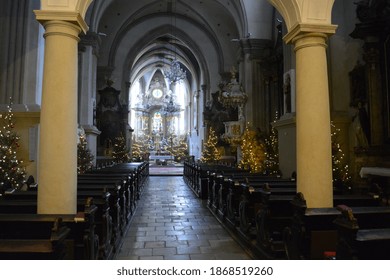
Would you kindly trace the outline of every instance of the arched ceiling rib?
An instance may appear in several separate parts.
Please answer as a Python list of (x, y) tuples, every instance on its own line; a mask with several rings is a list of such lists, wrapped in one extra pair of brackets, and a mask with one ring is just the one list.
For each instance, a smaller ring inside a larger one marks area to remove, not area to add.
[[(232, 39), (243, 37), (242, 33), (246, 31), (245, 11), (242, 7), (242, 1), (230, 0), (167, 0), (163, 1), (151, 0), (111, 0), (107, 1), (95, 0), (94, 6), (91, 13), (91, 20), (97, 32), (105, 34), (102, 38), (101, 50), (98, 62), (99, 66), (113, 68), (115, 75), (129, 75), (120, 78), (129, 81), (130, 77), (140, 76), (136, 72), (143, 72), (150, 68), (158, 66), (167, 66), (174, 56), (173, 52), (177, 52), (176, 57), (192, 76), (208, 75), (205, 80), (218, 79), (220, 73), (229, 71), (230, 67), (236, 64), (237, 44), (231, 43)], [(92, 15), (97, 15), (97, 19)]]

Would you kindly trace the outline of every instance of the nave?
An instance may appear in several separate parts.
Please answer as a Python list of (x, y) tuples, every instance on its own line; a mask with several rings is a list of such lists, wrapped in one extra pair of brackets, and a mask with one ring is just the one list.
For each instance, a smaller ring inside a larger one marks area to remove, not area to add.
[(252, 258), (229, 234), (214, 217), (203, 202), (196, 197), (180, 176), (150, 176), (144, 187), (142, 197), (125, 236), (122, 246), (116, 257), (117, 260), (214, 260), (245, 260)]

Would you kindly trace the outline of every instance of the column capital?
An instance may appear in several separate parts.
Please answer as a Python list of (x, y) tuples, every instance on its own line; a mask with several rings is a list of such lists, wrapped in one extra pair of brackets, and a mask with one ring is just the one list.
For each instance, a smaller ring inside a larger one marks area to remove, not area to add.
[[(286, 44), (292, 43), (294, 44), (297, 40), (298, 38), (302, 38), (302, 36), (314, 36), (318, 37), (323, 36), (326, 38), (336, 33), (337, 25), (325, 24), (327, 25), (320, 24), (302, 23), (298, 23), (292, 28), (290, 30), (283, 38)], [(308, 34), (313, 34), (311, 35)]]
[(79, 48), (80, 46), (84, 48), (87, 46), (91, 46), (93, 48), (94, 52), (95, 56), (96, 55), (99, 53), (99, 49), (101, 42), (101, 40), (99, 36), (96, 32), (91, 32), (89, 31), (85, 34), (80, 35), (80, 39)]
[(36, 16), (37, 21), (38, 21), (43, 25), (50, 21), (61, 21), (68, 22), (77, 26), (85, 33), (88, 31), (88, 26), (80, 13), (71, 11), (56, 11), (38, 10), (34, 10), (34, 12)]
[(240, 40), (240, 46), (242, 50), (243, 54), (247, 54), (250, 55), (251, 59), (260, 59), (266, 56), (268, 56), (272, 47), (272, 41), (267, 39), (258, 39), (252, 38), (254, 39), (244, 39)]

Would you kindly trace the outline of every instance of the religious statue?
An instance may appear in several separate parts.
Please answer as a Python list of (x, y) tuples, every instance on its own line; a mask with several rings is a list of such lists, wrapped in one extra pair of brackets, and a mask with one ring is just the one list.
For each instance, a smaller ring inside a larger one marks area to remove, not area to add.
[(289, 74), (288, 75), (287, 73), (286, 78), (284, 85), (285, 105), (285, 113), (291, 113), (291, 78)]
[(362, 101), (359, 101), (356, 107), (354, 107), (356, 111), (355, 115), (353, 116), (352, 123), (356, 138), (358, 147), (368, 147), (370, 142), (370, 129), (369, 118), (366, 110)]

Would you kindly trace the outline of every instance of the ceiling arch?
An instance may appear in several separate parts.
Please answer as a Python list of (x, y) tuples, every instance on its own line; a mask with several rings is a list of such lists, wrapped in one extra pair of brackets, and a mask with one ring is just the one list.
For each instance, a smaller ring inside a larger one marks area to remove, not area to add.
[[(209, 83), (214, 79), (216, 87), (219, 82), (221, 74), (230, 70), (232, 66), (236, 66), (239, 44), (232, 43), (232, 39), (242, 38), (247, 30), (247, 22), (246, 11), (243, 6), (245, 1), (241, 0), (167, 0), (163, 1), (151, 0), (110, 0), (106, 1), (95, 0), (88, 14), (91, 29), (100, 35), (101, 42), (98, 65), (102, 69), (114, 69), (112, 73), (114, 79), (122, 84), (147, 71), (148, 68), (152, 68), (160, 65), (168, 66), (170, 53), (176, 52), (177, 58), (193, 79), (197, 79), (197, 84)], [(175, 19), (174, 24), (171, 18)]]

